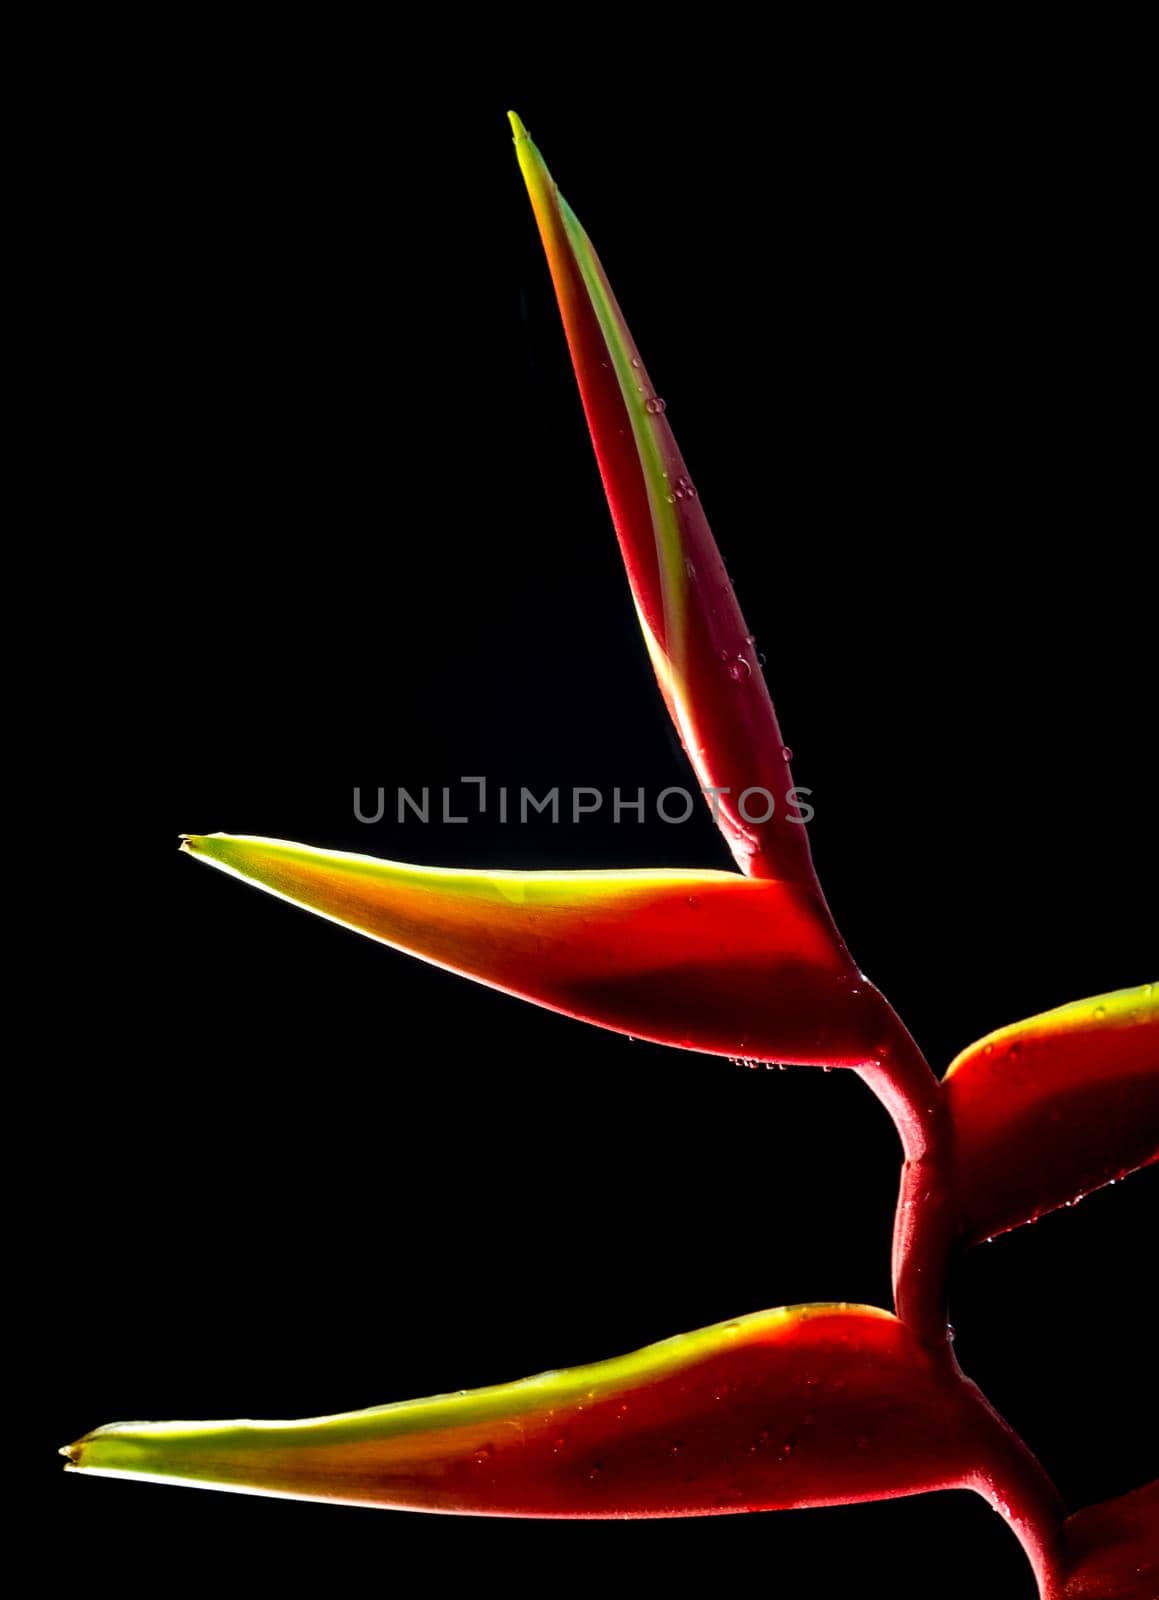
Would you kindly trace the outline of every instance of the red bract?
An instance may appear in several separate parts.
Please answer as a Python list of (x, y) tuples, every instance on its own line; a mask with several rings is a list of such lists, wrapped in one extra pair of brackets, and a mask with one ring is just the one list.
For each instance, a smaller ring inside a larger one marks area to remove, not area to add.
[(539, 873), (421, 868), (257, 837), (185, 836), (186, 853), (387, 944), (567, 1015), (678, 1047), (750, 1059), (854, 1067), (892, 1111), (905, 1156), (894, 1241), (895, 1312), (841, 1305), (780, 1308), (669, 1340), (621, 1359), (483, 1390), (295, 1423), (130, 1423), (99, 1429), (65, 1451), (76, 1469), (294, 1496), (477, 1514), (591, 1517), (666, 1516), (829, 1504), (952, 1487), (974, 1487), (1010, 1520), (1034, 1567), (1042, 1595), (1059, 1600), (1155, 1600), (1156, 1486), (1067, 1519), (1038, 1462), (959, 1370), (948, 1339), (945, 1278), (953, 1248), (1014, 1226), (1159, 1157), (1159, 1022), (1154, 984), (1078, 1003), (1008, 1027), (964, 1051), (940, 1085), (894, 1011), (853, 962), (818, 887), (784, 746), (759, 663), (691, 479), (595, 253), (516, 117), (516, 145), (549, 261), (589, 425), (642, 628), (663, 697), (740, 870)]
[(961, 1232), (969, 1243), (1015, 1227), (1155, 1160), (1159, 1147), (1159, 1082), (1155, 987), (1150, 984), (1072, 1004), (1002, 1029), (966, 1049), (949, 1067), (943, 1083), (952, 1126), (954, 1183)]

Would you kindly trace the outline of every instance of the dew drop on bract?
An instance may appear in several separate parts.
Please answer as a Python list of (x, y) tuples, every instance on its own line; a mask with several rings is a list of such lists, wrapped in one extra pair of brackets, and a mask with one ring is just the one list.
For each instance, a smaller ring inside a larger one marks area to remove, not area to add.
[(663, 413), (666, 409), (666, 402), (660, 397), (656, 396), (649, 399), (646, 403), (646, 409), (649, 413), (654, 415)]
[(742, 656), (738, 656), (728, 663), (728, 675), (733, 681), (742, 682), (748, 679), (751, 675), (751, 669), (747, 660)]
[(787, 763), (793, 759), (793, 750), (787, 745), (782, 747), (782, 757)]

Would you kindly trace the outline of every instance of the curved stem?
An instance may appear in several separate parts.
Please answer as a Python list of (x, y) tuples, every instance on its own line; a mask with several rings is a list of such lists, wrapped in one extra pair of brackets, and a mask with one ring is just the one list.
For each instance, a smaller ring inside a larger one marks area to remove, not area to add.
[(979, 1470), (973, 1487), (1009, 1522), (1034, 1571), (1041, 1600), (1061, 1600), (1065, 1566), (1063, 1538), (1064, 1507), (1059, 1492), (1037, 1458), (1013, 1428), (997, 1412), (974, 1382), (967, 1378), (951, 1354), (952, 1376), (974, 1401), (979, 1427)]
[(939, 1154), (903, 1164), (893, 1233), (892, 1274), (896, 1314), (927, 1344), (945, 1344), (950, 1336), (948, 1316), (948, 1286), (949, 1264), (954, 1242), (954, 1201), (946, 1166)]
[(923, 1342), (936, 1347), (948, 1341), (948, 1262), (954, 1239), (954, 1210), (950, 1178), (948, 1125), (941, 1088), (915, 1041), (883, 996), (885, 1030), (873, 1060), (856, 1069), (891, 1114), (902, 1143), (904, 1158), (893, 1237), (892, 1273), (896, 1313)]
[(946, 1382), (961, 1386), (972, 1399), (978, 1426), (978, 1469), (974, 1486), (1009, 1522), (1031, 1563), (1042, 1600), (1060, 1600), (1062, 1579), (1062, 1502), (1053, 1484), (1032, 1451), (994, 1409), (978, 1387), (962, 1373), (953, 1351), (948, 1320), (948, 1268), (956, 1237), (956, 1210), (952, 1186), (950, 1124), (940, 1085), (911, 1035), (883, 996), (885, 1026), (873, 1060), (856, 1069), (891, 1114), (903, 1146), (904, 1157), (893, 1238), (893, 1283), (896, 1315), (910, 1327), (942, 1369)]

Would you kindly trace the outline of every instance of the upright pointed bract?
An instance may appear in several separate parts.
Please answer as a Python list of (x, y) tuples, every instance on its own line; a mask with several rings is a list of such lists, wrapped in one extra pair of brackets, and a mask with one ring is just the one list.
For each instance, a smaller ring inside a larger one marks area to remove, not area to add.
[(518, 156), (546, 252), (588, 424), (641, 625), (661, 692), (702, 788), (717, 792), (714, 814), (739, 866), (746, 874), (807, 883), (819, 894), (800, 806), (795, 803), (789, 757), (764, 680), (759, 657), (673, 432), (588, 236), (562, 196), (519, 118), (510, 112)]
[(988, 1422), (895, 1318), (876, 1309), (837, 1304), (795, 1307), (755, 1314), (656, 1344), (622, 1358), (485, 1389), (294, 1423), (129, 1423), (103, 1427), (64, 1450), (78, 1471), (366, 1505), (496, 1515), (567, 1517), (652, 1517), (818, 1505), (883, 1498), (943, 1487), (975, 1484), (978, 1441)]
[(872, 1060), (889, 1015), (885, 1001), (832, 940), (826, 917), (809, 891), (794, 883), (749, 880), (730, 872), (686, 870), (562, 872), (478, 871), (419, 867), (277, 840), (217, 834), (185, 837), (182, 848), (196, 858), (334, 921), (448, 969), (576, 1018), (657, 1042), (756, 1060), (853, 1066)]
[(1159, 1158), (1159, 985), (1148, 984), (1069, 1004), (996, 1031), (959, 1054), (943, 1079), (953, 1150), (954, 1185), (961, 1233), (970, 1243), (1016, 1227)]

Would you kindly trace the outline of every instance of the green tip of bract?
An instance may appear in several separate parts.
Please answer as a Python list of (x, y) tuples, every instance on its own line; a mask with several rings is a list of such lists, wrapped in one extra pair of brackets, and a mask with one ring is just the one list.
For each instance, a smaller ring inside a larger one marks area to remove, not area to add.
[(509, 110), (507, 114), (513, 135), (516, 140), (525, 139), (529, 137), (526, 129), (519, 116), (515, 111)]

